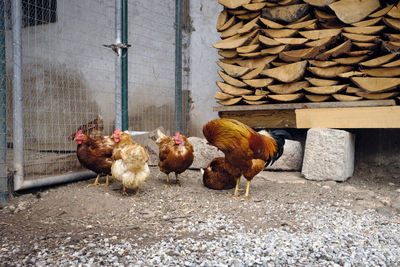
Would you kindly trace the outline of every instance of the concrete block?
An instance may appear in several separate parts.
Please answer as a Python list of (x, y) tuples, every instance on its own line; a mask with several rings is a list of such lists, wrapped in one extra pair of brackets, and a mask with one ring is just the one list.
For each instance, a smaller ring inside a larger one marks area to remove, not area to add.
[(268, 170), (272, 170), (293, 171), (301, 171), (302, 165), (303, 155), (303, 151), (301, 143), (297, 141), (289, 140), (285, 140), (284, 151), (281, 157), (271, 166), (268, 166), (264, 169)]
[(191, 144), (192, 144), (194, 151), (194, 160), (191, 166), (189, 167), (192, 169), (198, 169), (207, 167), (207, 166), (211, 161), (213, 159), (216, 157), (224, 157), (224, 154), (215, 147), (207, 144), (207, 143), (206, 139), (202, 138), (194, 137), (189, 137), (188, 139)]
[(308, 130), (307, 135), (303, 161), (302, 170), (302, 175), (307, 179), (321, 181), (327, 180), (344, 181), (353, 176), (354, 168), (355, 135), (343, 130), (319, 128), (312, 128)]

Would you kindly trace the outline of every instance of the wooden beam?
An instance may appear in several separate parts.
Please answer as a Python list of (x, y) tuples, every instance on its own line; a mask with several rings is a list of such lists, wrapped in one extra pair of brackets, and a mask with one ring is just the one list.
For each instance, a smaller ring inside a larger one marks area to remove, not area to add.
[(387, 106), (385, 107), (362, 107), (340, 108), (329, 108), (307, 109), (298, 109), (295, 111), (297, 128), (309, 128), (313, 127), (336, 128), (400, 128), (400, 106)]
[(395, 100), (390, 99), (388, 100), (372, 100), (345, 102), (332, 102), (310, 103), (296, 103), (276, 104), (254, 105), (247, 105), (225, 106), (220, 106), (212, 108), (215, 111), (241, 111), (264, 110), (272, 110), (293, 109), (297, 109), (328, 108), (353, 107), (362, 107), (385, 106), (392, 106), (396, 105)]
[(296, 118), (294, 109), (288, 109), (284, 110), (264, 110), (242, 111), (220, 111), (218, 115), (222, 118), (228, 118), (235, 119), (242, 122), (251, 127), (276, 128), (296, 128)]

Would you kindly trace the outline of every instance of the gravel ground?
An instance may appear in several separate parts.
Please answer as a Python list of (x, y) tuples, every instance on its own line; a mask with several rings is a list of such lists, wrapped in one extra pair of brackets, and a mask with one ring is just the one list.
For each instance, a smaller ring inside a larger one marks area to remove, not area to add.
[[(265, 172), (255, 177), (251, 185), (250, 200), (230, 197), (234, 190), (216, 191), (205, 188), (202, 184), (199, 170), (186, 171), (181, 178), (182, 186), (165, 187), (165, 176), (153, 167), (150, 181), (144, 185), (139, 196), (121, 197), (120, 184), (114, 182), (108, 187), (87, 187), (93, 180), (84, 181), (23, 193), (10, 200), (9, 204), (0, 210), (0, 261), (2, 266), (115, 266), (119, 265), (142, 266), (259, 266), (400, 266), (400, 181), (398, 177), (391, 176), (378, 178), (354, 177), (343, 183), (305, 181), (297, 172)], [(240, 188), (246, 187), (244, 180)]]

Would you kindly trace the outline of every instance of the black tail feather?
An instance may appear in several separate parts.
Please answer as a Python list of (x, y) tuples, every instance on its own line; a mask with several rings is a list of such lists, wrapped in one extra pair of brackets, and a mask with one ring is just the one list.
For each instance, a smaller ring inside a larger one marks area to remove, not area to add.
[[(292, 138), (290, 134), (286, 131), (284, 130), (272, 130), (270, 133), (270, 134), (274, 139), (277, 143), (278, 147), (278, 151), (277, 152), (271, 160), (271, 165), (278, 159), (282, 156), (284, 149), (285, 139), (289, 139)], [(269, 161), (267, 164), (268, 165)]]

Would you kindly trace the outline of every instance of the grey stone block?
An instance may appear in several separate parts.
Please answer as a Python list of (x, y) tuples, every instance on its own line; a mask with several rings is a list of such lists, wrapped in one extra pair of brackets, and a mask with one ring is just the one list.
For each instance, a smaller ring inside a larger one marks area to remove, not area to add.
[(301, 143), (297, 141), (289, 140), (285, 140), (284, 151), (281, 157), (271, 166), (268, 166), (264, 169), (268, 170), (272, 170), (293, 171), (301, 171), (302, 165), (303, 155), (303, 151)]
[(307, 135), (303, 161), (302, 170), (302, 175), (307, 179), (321, 181), (325, 180), (344, 181), (351, 177), (354, 171), (355, 136), (347, 131), (342, 130), (319, 128), (312, 128), (308, 130)]
[(192, 169), (198, 169), (207, 167), (207, 166), (211, 161), (213, 159), (217, 157), (224, 157), (224, 154), (215, 147), (207, 144), (207, 140), (203, 138), (193, 137), (189, 137), (188, 139), (191, 144), (192, 144), (194, 151), (194, 160), (191, 166), (189, 167)]

